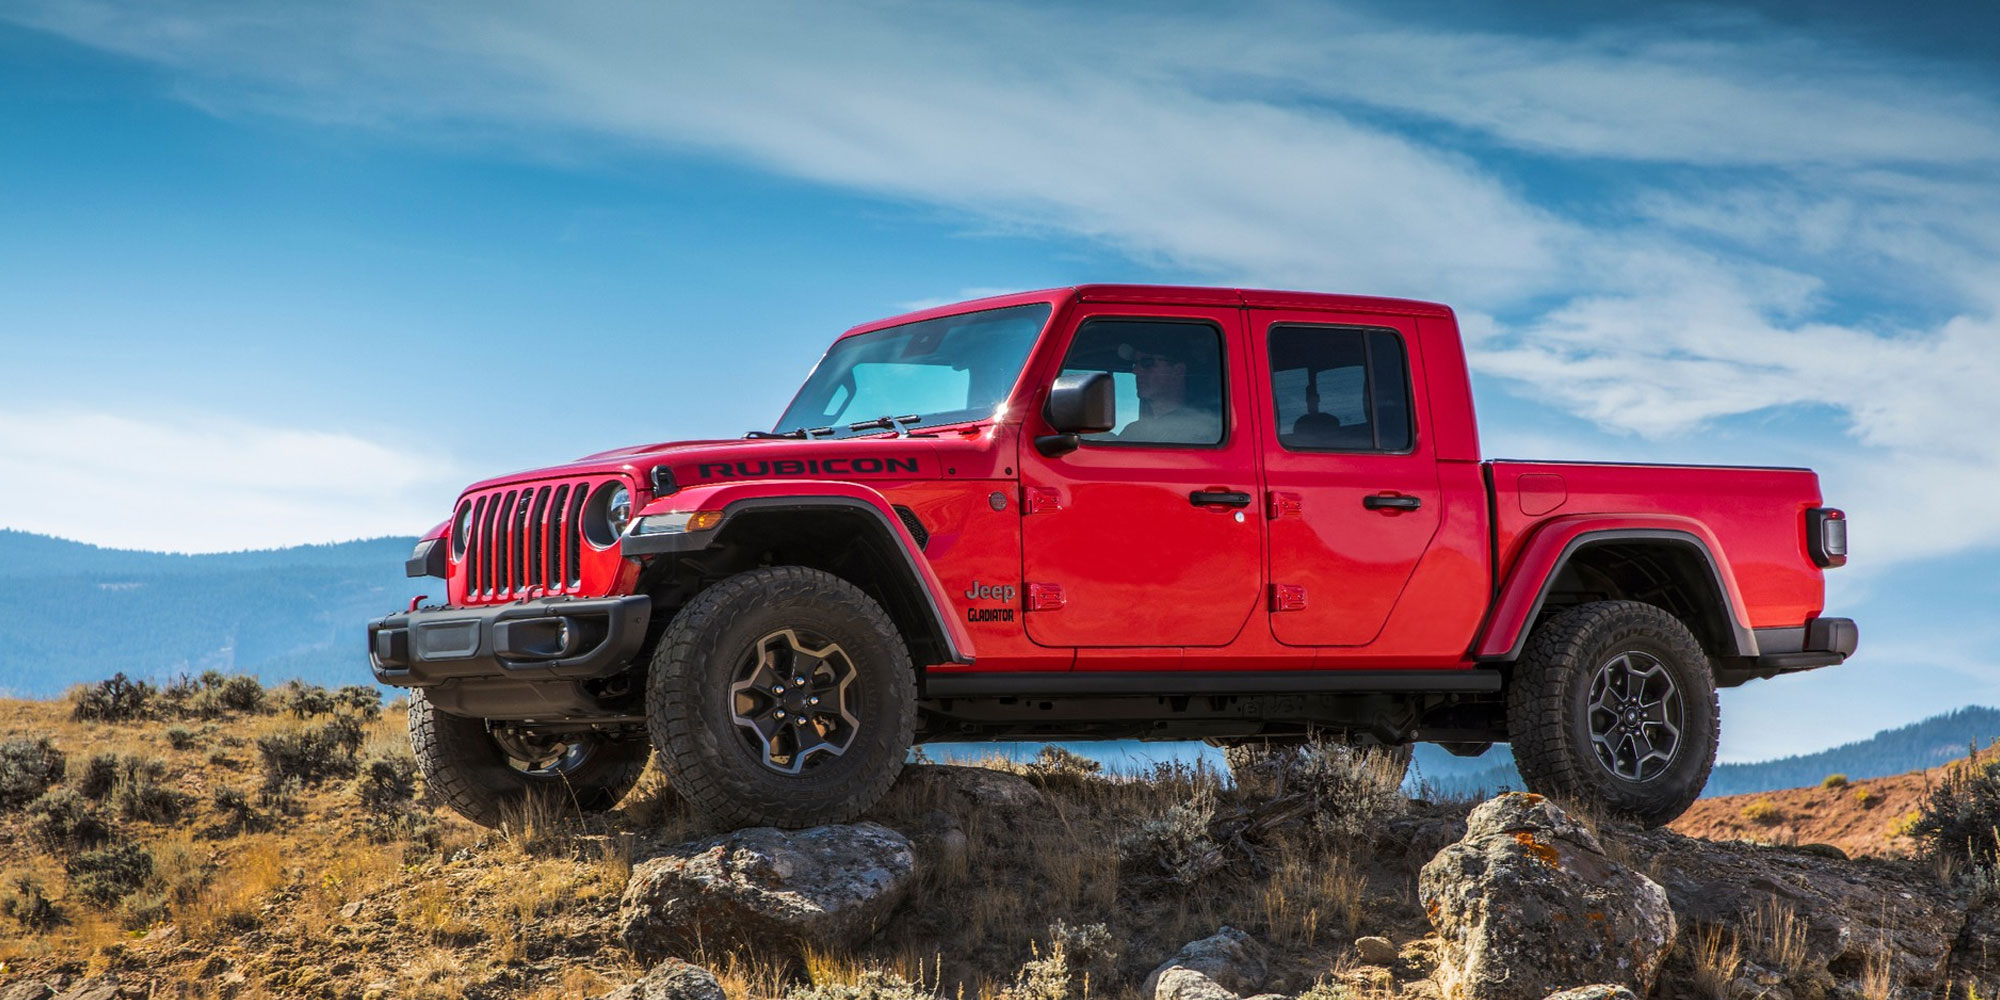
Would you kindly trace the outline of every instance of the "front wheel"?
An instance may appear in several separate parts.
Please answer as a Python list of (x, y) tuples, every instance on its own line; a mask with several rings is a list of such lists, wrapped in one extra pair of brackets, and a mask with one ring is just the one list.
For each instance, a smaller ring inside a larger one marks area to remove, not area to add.
[(500, 826), (508, 813), (536, 794), (546, 795), (584, 813), (611, 810), (637, 782), (652, 750), (642, 739), (615, 739), (594, 732), (546, 736), (439, 711), (419, 688), (411, 691), (408, 724), (412, 747), (429, 795), (475, 823), (490, 828)]
[(1659, 607), (1631, 601), (1603, 601), (1578, 606), (1550, 618), (1534, 631), (1514, 672), (1508, 696), (1508, 726), (1517, 765), (1529, 789), (1602, 807), (1611, 814), (1652, 828), (1680, 816), (1701, 793), (1714, 762), (1719, 731), (1719, 706), (1709, 658), (1683, 623)]
[(914, 733), (916, 686), (907, 649), (884, 609), (858, 587), (826, 571), (784, 565), (746, 571), (705, 590), (676, 615), (655, 650), (647, 686), (647, 718), (655, 746), (677, 790), (716, 825), (801, 827), (850, 821), (876, 802), (898, 777)]

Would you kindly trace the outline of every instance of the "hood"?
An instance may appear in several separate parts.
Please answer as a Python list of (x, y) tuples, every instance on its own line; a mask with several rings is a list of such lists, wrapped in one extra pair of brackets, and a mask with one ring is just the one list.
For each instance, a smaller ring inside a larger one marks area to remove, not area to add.
[(973, 476), (989, 462), (978, 458), (995, 454), (998, 427), (982, 424), (924, 431), (921, 436), (899, 437), (891, 433), (836, 439), (734, 439), (655, 443), (601, 452), (562, 465), (519, 471), (473, 483), (465, 492), (472, 493), (523, 482), (619, 474), (646, 487), (656, 467), (667, 466), (679, 487), (733, 480), (776, 478), (835, 480), (914, 480)]

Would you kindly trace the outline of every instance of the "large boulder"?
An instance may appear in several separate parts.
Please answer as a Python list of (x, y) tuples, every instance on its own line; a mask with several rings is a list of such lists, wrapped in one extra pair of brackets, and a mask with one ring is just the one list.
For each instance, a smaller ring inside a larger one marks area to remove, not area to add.
[(1640, 995), (1648, 994), (1676, 937), (1676, 920), (1664, 888), (1609, 857), (1592, 832), (1542, 796), (1510, 792), (1473, 809), (1463, 838), (1439, 852), (1420, 872), (1419, 891), (1431, 922), (1444, 941), (1437, 977), (1447, 996), (1467, 1000), (1536, 1000), (1580, 984), (1627, 985)]
[[(1938, 992), (1949, 981), (1981, 981), (1974, 955), (1985, 949), (1976, 911), (1969, 921), (1963, 907), (1926, 866), (1911, 862), (1876, 859), (1841, 860), (1811, 850), (1689, 838), (1665, 829), (1631, 833), (1622, 839), (1635, 857), (1664, 886), (1686, 935), (1715, 933), (1741, 941), (1745, 969), (1763, 968), (1796, 995), (1865, 994), (1885, 981), (1896, 992)], [(1986, 925), (2000, 931), (2000, 919)]]
[(788, 831), (767, 827), (749, 828), (672, 848), (635, 866), (622, 900), (619, 917), (620, 937), (635, 954), (660, 956), (752, 942), (767, 945), (774, 939), (793, 939), (825, 947), (851, 947), (871, 936), (905, 895), (917, 873), (916, 855), (904, 835), (872, 822)]
[(1263, 947), (1248, 935), (1230, 926), (1222, 926), (1216, 934), (1187, 944), (1153, 971), (1141, 987), (1141, 996), (1165, 998), (1169, 992), (1183, 1000), (1198, 1000), (1196, 995), (1209, 991), (1201, 983), (1184, 976), (1169, 976), (1175, 969), (1191, 972), (1235, 995), (1252, 994), (1269, 974)]

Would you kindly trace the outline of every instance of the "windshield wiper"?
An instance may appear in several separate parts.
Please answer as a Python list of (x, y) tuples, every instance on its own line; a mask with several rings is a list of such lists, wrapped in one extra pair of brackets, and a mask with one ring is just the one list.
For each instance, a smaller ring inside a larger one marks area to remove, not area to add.
[(899, 437), (909, 437), (909, 431), (905, 424), (916, 424), (923, 418), (919, 415), (912, 414), (903, 416), (885, 416), (870, 420), (853, 423), (849, 425), (850, 432), (859, 432), (874, 429), (895, 430)]
[(745, 439), (802, 439), (809, 440), (819, 437), (834, 434), (834, 428), (829, 426), (810, 428), (801, 428), (783, 432), (776, 432), (756, 430), (745, 433)]

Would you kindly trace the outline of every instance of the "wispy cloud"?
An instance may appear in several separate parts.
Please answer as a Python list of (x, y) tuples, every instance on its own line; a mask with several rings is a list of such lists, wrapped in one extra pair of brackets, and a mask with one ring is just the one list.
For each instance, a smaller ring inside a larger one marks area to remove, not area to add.
[[(62, 0), (16, 15), (49, 31), (173, 67), (181, 93), (220, 114), (275, 113), (382, 128), (533, 137), (520, 144), (579, 156), (599, 142), (728, 156), (782, 174), (960, 211), (973, 220), (1073, 234), (1216, 280), (1414, 295), (1455, 302), (1476, 320), (1476, 366), (1526, 394), (1623, 434), (1666, 439), (1773, 407), (1818, 406), (1853, 445), (1826, 465), (1834, 499), (1867, 514), (1856, 524), (1877, 562), (2000, 542), (2000, 525), (1973, 515), (2000, 482), (2000, 445), (1975, 428), (2000, 425), (1994, 353), (2000, 246), (2000, 106), (1977, 69), (1929, 65), (1748, 20), (1681, 16), (1555, 38), (1387, 22), (1339, 7), (1274, 4), (1247, 11), (1137, 15), (1019, 5), (545, 5), (457, 1), (412, 8), (366, 3), (326, 8)], [(1921, 520), (1902, 516), (1904, 484), (1922, 480), (1936, 499)]]
[(0, 412), (0, 480), (13, 485), (0, 504), (0, 525), (117, 547), (195, 552), (229, 551), (407, 533), (432, 523), (449, 506), (464, 472), (425, 455), (347, 434), (259, 426), (206, 417), (166, 419), (88, 412)]

